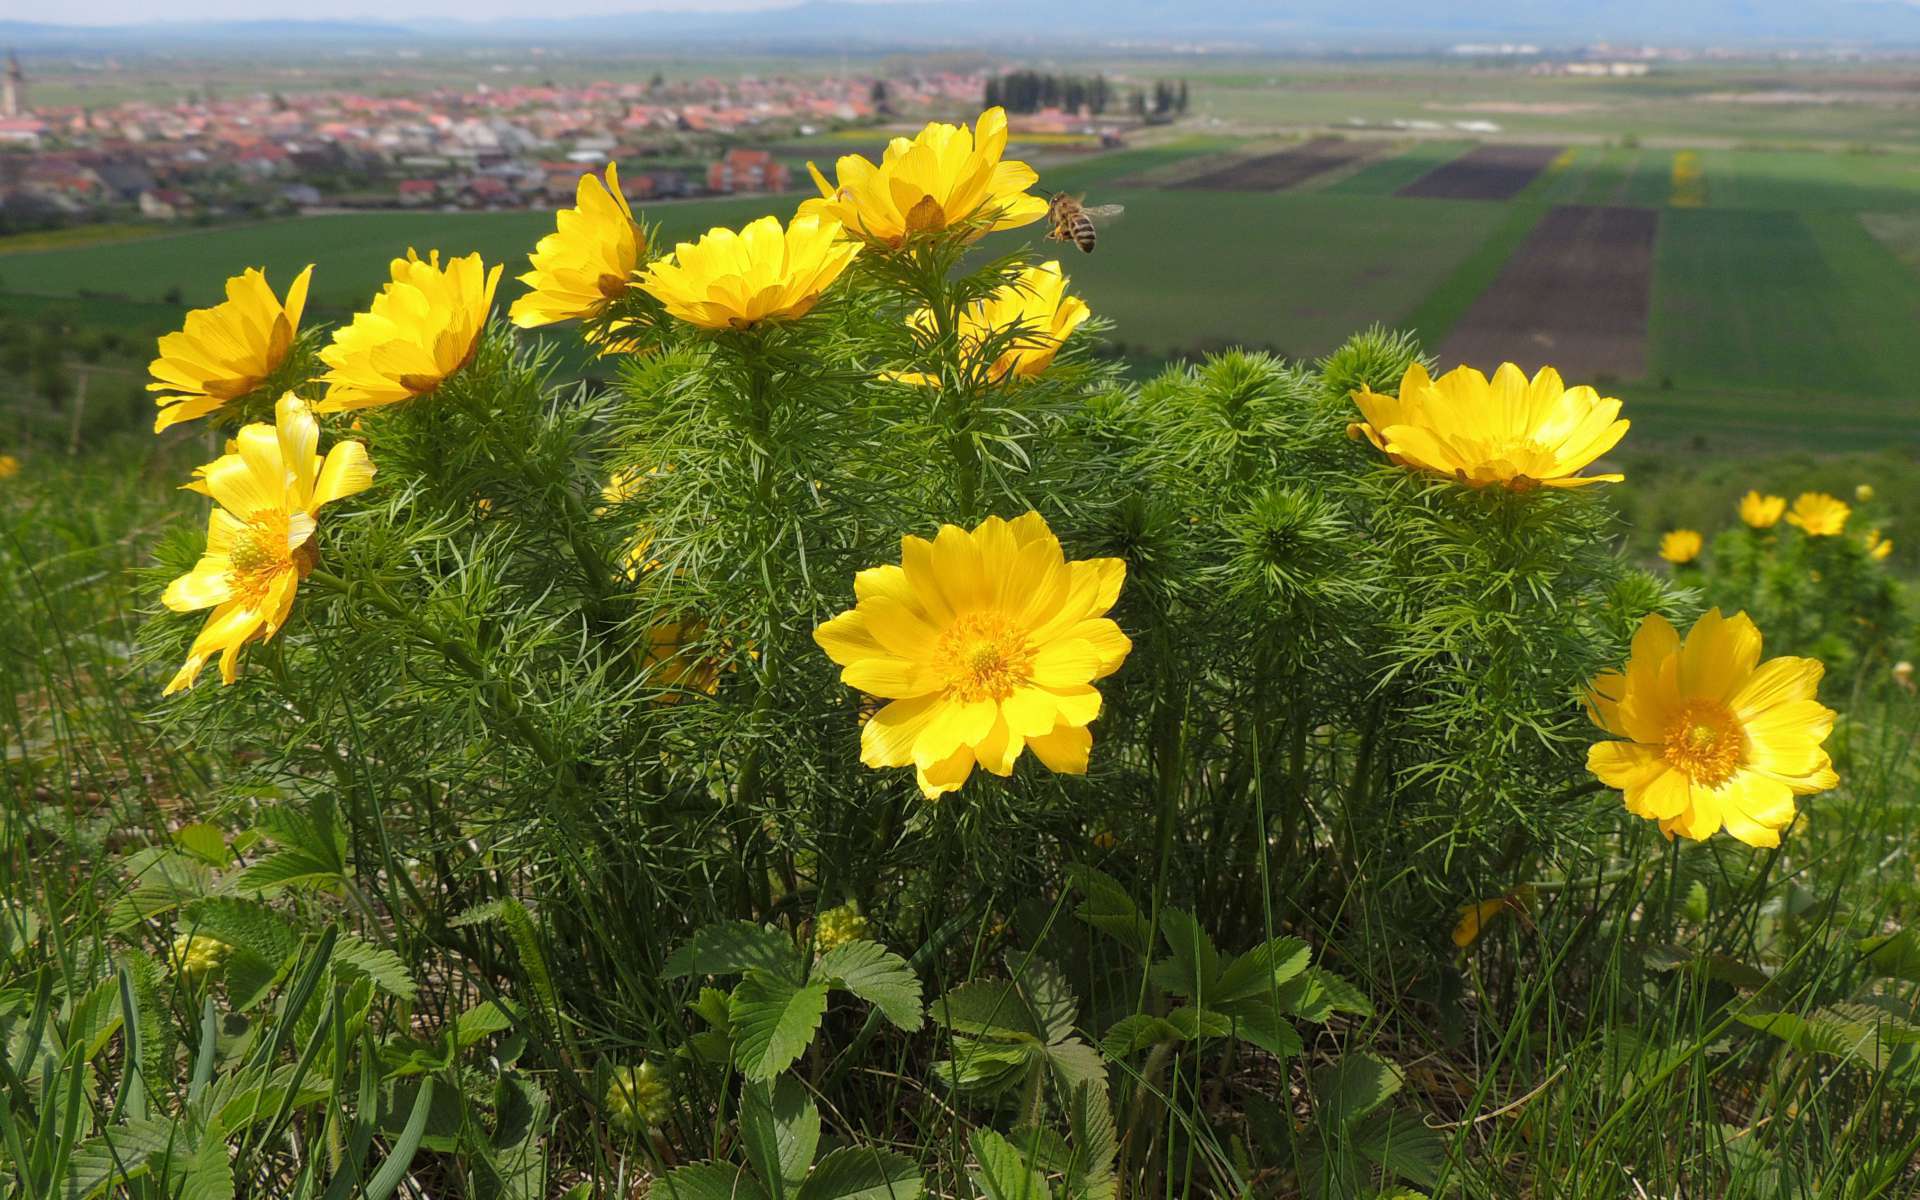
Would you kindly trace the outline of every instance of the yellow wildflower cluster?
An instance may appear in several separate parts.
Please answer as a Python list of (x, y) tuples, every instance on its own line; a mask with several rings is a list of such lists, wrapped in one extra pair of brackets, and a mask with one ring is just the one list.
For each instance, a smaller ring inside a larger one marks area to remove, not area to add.
[[(312, 267), (277, 298), (258, 269), (233, 278), (224, 303), (189, 314), (183, 329), (162, 339), (152, 368), (160, 428), (278, 397), (273, 424), (250, 424), (186, 486), (214, 499), (204, 558), (165, 591), (176, 611), (214, 610), (167, 691), (188, 687), (213, 654), (232, 682), (240, 649), (285, 627), (299, 583), (317, 570), (320, 510), (371, 485), (375, 468), (359, 441), (337, 441), (323, 457), (316, 415), (386, 407), (431, 398), (481, 353), (502, 267), (412, 250), (392, 261), (382, 290), (316, 353), (299, 338)], [(977, 767), (1007, 777), (1027, 750), (1051, 772), (1086, 774), (1104, 697), (1096, 685), (1123, 666), (1133, 645), (1112, 616), (1127, 574), (1120, 558), (1073, 559), (1038, 511), (902, 538), (900, 560), (858, 572), (852, 607), (812, 631), (847, 685), (869, 698), (859, 733), (861, 760), (872, 769), (911, 768), (922, 795), (934, 799), (963, 787)], [(846, 155), (792, 215), (712, 230), (655, 258), (612, 165), (580, 178), (575, 200), (533, 250), (509, 319), (522, 329), (579, 319), (602, 353), (645, 352), (676, 322), (735, 346), (813, 313), (836, 289), (854, 294), (930, 246), (953, 248), (1042, 219), (1049, 207), (1030, 165), (1006, 159), (1007, 116), (996, 107), (968, 126), (935, 123), (889, 144), (880, 162)], [(1743, 614), (1726, 621), (1712, 612), (1683, 643), (1662, 618), (1648, 617), (1626, 668), (1593, 681), (1592, 714), (1613, 739), (1593, 746), (1590, 769), (1668, 833), (1703, 838), (1721, 827), (1754, 844), (1770, 844), (1793, 818), (1793, 798), (1834, 784), (1821, 744), (1833, 717), (1813, 699), (1821, 665), (1798, 658), (1758, 664), (1759, 633)], [(1430, 482), (1516, 495), (1621, 481), (1620, 473), (1589, 473), (1629, 430), (1619, 402), (1544, 367), (1530, 376), (1510, 362), (1488, 375), (1465, 365), (1436, 377), (1416, 361), (1391, 394), (1360, 387), (1349, 435)], [(1090, 314), (1055, 261), (1027, 267), (986, 298), (940, 306), (934, 290), (906, 320), (915, 344), (951, 355), (937, 373), (902, 369), (882, 376), (913, 387), (1007, 388), (1044, 374)], [(690, 651), (707, 626), (692, 615), (650, 630), (641, 653), (655, 682), (689, 693), (716, 691), (716, 665)], [(1851, 509), (1835, 497), (1809, 492), (1793, 502), (1749, 492), (1738, 514), (1755, 531), (1785, 521), (1810, 538), (1843, 535)], [(616, 1071), (606, 1097), (610, 1117), (638, 1129), (658, 1122), (668, 1100), (666, 1085), (646, 1063)], [(815, 944), (828, 949), (869, 932), (859, 909), (845, 904), (818, 915)], [(1456, 939), (1467, 945), (1498, 912), (1522, 907), (1516, 892), (1469, 908)], [(622, 553), (622, 572), (635, 583), (656, 567), (650, 530), (638, 530)], [(1698, 530), (1672, 530), (1659, 552), (1675, 566), (1699, 560), (1705, 542)], [(1676, 194), (1701, 187), (1695, 157), (1675, 159)], [(633, 498), (642, 478), (627, 474), (606, 485), (609, 506)], [(1874, 530), (1866, 553), (1882, 559), (1892, 546)]]
[(871, 923), (861, 911), (857, 902), (848, 902), (822, 911), (816, 916), (814, 934), (814, 950), (823, 954), (850, 942), (869, 938), (871, 934)]
[(669, 1115), (672, 1096), (671, 1089), (663, 1074), (648, 1060), (635, 1065), (617, 1067), (612, 1070), (605, 1094), (604, 1105), (608, 1121), (619, 1129), (630, 1134), (641, 1134), (663, 1123)]
[(190, 982), (197, 982), (219, 968), (231, 953), (232, 947), (207, 934), (192, 932), (178, 934), (172, 944), (169, 957), (170, 964), (177, 975)]
[(1670, 203), (1676, 207), (1701, 207), (1705, 205), (1707, 196), (1707, 182), (1701, 156), (1698, 152), (1689, 150), (1676, 153), (1672, 162)]

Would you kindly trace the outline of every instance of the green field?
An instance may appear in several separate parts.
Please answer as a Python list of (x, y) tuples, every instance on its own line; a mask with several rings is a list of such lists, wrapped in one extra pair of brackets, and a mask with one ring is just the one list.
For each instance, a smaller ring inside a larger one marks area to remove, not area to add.
[[(1442, 202), (1414, 205), (1388, 199), (1307, 193), (1272, 196), (1145, 189), (1101, 195), (1100, 200), (1125, 204), (1125, 219), (1108, 230), (1097, 255), (1064, 259), (1082, 296), (1117, 324), (1115, 338), (1155, 355), (1236, 342), (1281, 348), (1291, 354), (1323, 354), (1356, 328), (1375, 320), (1398, 321), (1500, 223), (1501, 206)], [(312, 303), (335, 313), (363, 304), (385, 277), (387, 260), (411, 246), (453, 253), (476, 251), (519, 274), (530, 248), (552, 225), (548, 213), (376, 213), (313, 217), (119, 244), (0, 257), (0, 285), (10, 291), (52, 296), (94, 295), (154, 302), (176, 287), (190, 305), (217, 300), (225, 277), (244, 266), (263, 265), (276, 285), (315, 261)], [(658, 206), (650, 212), (671, 239), (766, 213), (789, 211), (794, 198), (756, 198)], [(519, 284), (503, 283), (502, 297), (517, 295)]]
[[(1568, 80), (1476, 66), (1382, 68), (1228, 61), (1195, 73), (1195, 119), (1141, 132), (1126, 149), (1096, 152), (1034, 147), (1044, 189), (1090, 193), (1093, 202), (1126, 205), (1091, 257), (1054, 245), (1081, 293), (1114, 326), (1110, 338), (1140, 364), (1238, 343), (1311, 357), (1374, 321), (1410, 327), (1435, 347), (1512, 262), (1544, 215), (1558, 205), (1621, 205), (1661, 210), (1644, 379), (1618, 382), (1639, 408), (1645, 437), (1865, 446), (1920, 434), (1901, 391), (1920, 363), (1920, 128), (1898, 125), (1899, 79), (1862, 68), (1665, 68), (1644, 79)], [(126, 325), (146, 329), (166, 314), (217, 299), (223, 279), (242, 266), (263, 265), (276, 283), (315, 261), (314, 306), (332, 319), (362, 305), (385, 277), (387, 259), (412, 247), (482, 255), (509, 268), (501, 302), (516, 296), (526, 253), (552, 225), (546, 212), (453, 213), (421, 211), (333, 215), (110, 241), (87, 235), (0, 244), (0, 311), (31, 313), (55, 296), (138, 316)], [(1565, 145), (1560, 158), (1520, 194), (1507, 201), (1409, 200), (1398, 191), (1480, 144), (1452, 130), (1417, 136), (1352, 125), (1416, 119), (1441, 126), (1469, 117), (1496, 122), (1502, 139)], [(1170, 187), (1194, 166), (1225, 167), (1326, 132), (1392, 140), (1378, 156), (1275, 193)], [(654, 204), (647, 212), (670, 241), (793, 207), (799, 194)], [(880, 131), (839, 131), (782, 147), (789, 157), (879, 146)], [(1673, 205), (1673, 165), (1680, 154), (1697, 153), (1705, 174), (1703, 207)]]
[(1449, 140), (1420, 142), (1370, 163), (1354, 174), (1331, 185), (1327, 190), (1335, 194), (1389, 196), (1472, 147), (1473, 143)]

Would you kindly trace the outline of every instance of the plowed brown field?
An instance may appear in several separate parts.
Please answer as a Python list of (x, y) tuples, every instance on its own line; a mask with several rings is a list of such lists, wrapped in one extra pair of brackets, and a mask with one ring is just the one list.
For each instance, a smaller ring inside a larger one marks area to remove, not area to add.
[(1647, 328), (1659, 212), (1639, 208), (1566, 206), (1551, 209), (1513, 256), (1488, 291), (1478, 298), (1439, 346), (1442, 367), (1465, 363), (1490, 371), (1503, 360), (1513, 360), (1530, 371), (1551, 363), (1573, 384), (1602, 377), (1629, 381), (1645, 376)]

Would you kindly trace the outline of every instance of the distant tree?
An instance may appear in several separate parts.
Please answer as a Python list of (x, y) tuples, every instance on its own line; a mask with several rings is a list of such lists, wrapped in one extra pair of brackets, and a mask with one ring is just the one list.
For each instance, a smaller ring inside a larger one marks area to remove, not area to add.
[(891, 112), (890, 95), (888, 85), (884, 80), (876, 79), (872, 84), (870, 90), (870, 100), (877, 112)]
[(1144, 118), (1147, 114), (1147, 101), (1144, 92), (1139, 89), (1134, 89), (1130, 94), (1128, 100), (1128, 109), (1136, 117)]
[(983, 107), (990, 108), (1004, 106), (1005, 102), (1002, 95), (1002, 87), (1001, 80), (997, 77), (990, 77), (986, 80), (983, 101)]
[(1182, 114), (1188, 112), (1189, 100), (1189, 88), (1188, 83), (1184, 78), (1179, 80), (1175, 103), (1176, 110)]

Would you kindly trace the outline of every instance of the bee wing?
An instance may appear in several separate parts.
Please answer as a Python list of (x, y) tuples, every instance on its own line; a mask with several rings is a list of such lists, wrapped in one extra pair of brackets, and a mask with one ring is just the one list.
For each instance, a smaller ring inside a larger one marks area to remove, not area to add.
[(1109, 220), (1116, 218), (1124, 212), (1124, 206), (1117, 204), (1094, 206), (1085, 206), (1082, 211), (1090, 218)]

